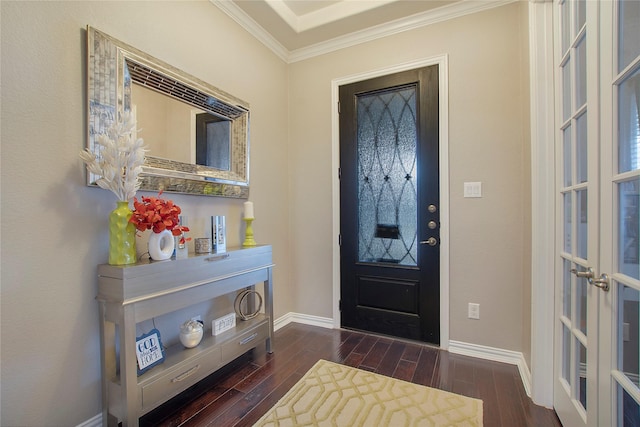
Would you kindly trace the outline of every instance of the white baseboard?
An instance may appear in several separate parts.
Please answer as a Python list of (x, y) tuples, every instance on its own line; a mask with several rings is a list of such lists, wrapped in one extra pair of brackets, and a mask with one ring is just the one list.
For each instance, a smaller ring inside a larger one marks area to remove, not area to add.
[(88, 420), (87, 420), (80, 424), (75, 427), (101, 427), (102, 425), (102, 415), (101, 413), (97, 415)]
[(517, 366), (519, 371), (524, 388), (528, 396), (531, 397), (531, 374), (527, 364), (522, 353), (514, 351), (496, 348), (450, 340), (449, 343), (449, 351), (453, 353), (488, 360), (505, 363)]
[(274, 320), (274, 330), (277, 330), (293, 322), (310, 325), (321, 327), (329, 329), (333, 329), (333, 319), (331, 318), (322, 317), (297, 313), (290, 312), (279, 318)]

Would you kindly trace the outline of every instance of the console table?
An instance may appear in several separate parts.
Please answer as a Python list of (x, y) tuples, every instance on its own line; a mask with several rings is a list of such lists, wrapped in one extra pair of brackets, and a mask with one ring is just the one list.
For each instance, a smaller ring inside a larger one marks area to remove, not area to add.
[[(138, 418), (178, 394), (260, 343), (265, 343), (267, 352), (272, 353), (273, 323), (272, 280), (272, 246), (256, 246), (258, 247), (233, 249), (221, 254), (192, 255), (188, 258), (155, 262), (149, 261), (127, 266), (99, 265), (98, 270), (98, 292), (97, 299), (99, 303), (102, 362), (103, 425), (138, 426)], [(166, 349), (164, 362), (137, 376), (136, 325), (140, 322), (255, 285), (264, 282), (264, 313), (246, 321), (237, 320), (235, 328), (213, 337), (206, 323), (203, 340), (194, 348), (186, 349), (179, 343)]]

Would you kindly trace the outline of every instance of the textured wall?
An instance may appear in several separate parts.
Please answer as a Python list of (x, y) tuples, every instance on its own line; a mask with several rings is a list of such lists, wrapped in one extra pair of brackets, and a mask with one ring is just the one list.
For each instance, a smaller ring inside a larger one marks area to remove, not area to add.
[[(92, 26), (247, 101), (251, 106), (251, 198), (255, 204), (255, 232), (258, 243), (270, 243), (274, 246), (276, 294), (275, 311), (277, 317), (292, 310), (288, 288), (288, 244), (286, 64), (208, 2), (21, 2), (1, 1), (1, 144), (1, 227), (2, 426), (72, 426), (96, 416), (101, 409), (99, 334), (96, 294), (96, 265), (107, 261), (108, 242), (107, 215), (115, 206), (115, 196), (104, 190), (85, 187), (84, 166), (77, 155), (85, 144), (86, 25)], [(196, 238), (208, 215), (227, 215), (228, 245), (238, 245), (242, 238), (242, 200), (166, 194), (182, 207)]]
[[(286, 66), (277, 57), (208, 2), (1, 2), (1, 229), (2, 425), (76, 425), (101, 411), (95, 265), (107, 261), (107, 214), (114, 206), (114, 196), (103, 190), (84, 187), (84, 167), (76, 154), (85, 145), (85, 28), (88, 24), (235, 95), (251, 104), (251, 199), (255, 202), (257, 241), (274, 245), (276, 291), (275, 318), (290, 312), (332, 317), (332, 237), (331, 80), (442, 54), (449, 54), (450, 238), (451, 339), (528, 353), (529, 327), (529, 153), (526, 3), (518, 3), (400, 34)], [(242, 241), (242, 201), (167, 194), (183, 208), (196, 237), (210, 214), (226, 215), (230, 246)], [(463, 181), (483, 181), (483, 199), (462, 199)], [(481, 320), (466, 319), (467, 302), (481, 303)]]
[[(292, 64), (290, 68), (290, 106), (290, 121), (291, 191), (292, 253), (297, 256), (292, 266), (298, 311), (330, 318), (332, 311), (332, 280), (331, 255), (335, 239), (331, 228), (332, 198), (331, 131), (331, 84), (333, 80), (445, 54), (449, 60), (450, 283), (450, 339), (522, 352), (524, 343), (530, 340), (529, 324), (523, 320), (523, 311), (529, 312), (530, 297), (528, 281), (530, 211), (528, 90), (527, 3), (518, 2), (491, 10), (410, 31)], [(478, 199), (462, 198), (464, 181), (482, 181), (483, 198)], [(467, 302), (480, 303), (481, 320), (467, 320)]]

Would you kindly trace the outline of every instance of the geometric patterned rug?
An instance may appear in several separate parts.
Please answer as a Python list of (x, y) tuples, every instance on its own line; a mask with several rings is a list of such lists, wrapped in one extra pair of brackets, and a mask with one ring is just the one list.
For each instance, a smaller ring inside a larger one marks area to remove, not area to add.
[(450, 426), (481, 427), (483, 418), (482, 401), (452, 393), (388, 377), (378, 374), (323, 360), (319, 360), (278, 402), (253, 427), (278, 426), (282, 427), (305, 426), (367, 427), (374, 426), (386, 427), (417, 426)]

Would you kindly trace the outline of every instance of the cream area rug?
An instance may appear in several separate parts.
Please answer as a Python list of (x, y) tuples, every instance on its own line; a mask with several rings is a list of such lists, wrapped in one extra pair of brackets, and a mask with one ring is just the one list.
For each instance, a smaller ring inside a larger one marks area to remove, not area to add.
[(253, 426), (333, 426), (344, 427), (361, 426), (365, 427), (440, 426), (482, 426), (483, 409), (481, 400), (471, 398), (419, 385), (323, 360), (319, 360), (277, 403)]

